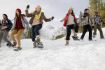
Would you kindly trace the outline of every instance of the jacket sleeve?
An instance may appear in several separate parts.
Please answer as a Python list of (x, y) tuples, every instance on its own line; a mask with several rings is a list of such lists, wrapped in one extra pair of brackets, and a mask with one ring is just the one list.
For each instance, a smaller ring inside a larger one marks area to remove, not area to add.
[(29, 27), (29, 23), (25, 17), (24, 18), (24, 22), (26, 26), (26, 29), (30, 28)]
[(51, 18), (45, 18), (47, 17), (43, 14), (45, 13), (42, 13), (44, 21), (47, 22), (51, 21)]
[(26, 9), (25, 13), (27, 17), (32, 17), (33, 15), (33, 13), (29, 13), (28, 9), (27, 11)]
[(91, 26), (94, 25), (94, 18), (92, 17), (90, 17), (90, 22)]
[(85, 22), (85, 18), (82, 18), (81, 23), (82, 26), (85, 25), (86, 21)]
[(11, 29), (13, 25), (11, 20), (8, 20), (7, 30), (11, 30)]

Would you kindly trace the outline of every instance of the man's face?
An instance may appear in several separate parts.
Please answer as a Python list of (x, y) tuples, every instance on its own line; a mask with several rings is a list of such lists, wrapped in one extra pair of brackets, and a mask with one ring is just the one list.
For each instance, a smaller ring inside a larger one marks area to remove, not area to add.
[(89, 13), (89, 10), (86, 10), (85, 13)]

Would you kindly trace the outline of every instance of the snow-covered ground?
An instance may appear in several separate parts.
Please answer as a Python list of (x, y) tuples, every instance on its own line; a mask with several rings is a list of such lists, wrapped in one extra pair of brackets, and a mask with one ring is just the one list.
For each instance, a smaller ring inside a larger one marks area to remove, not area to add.
[[(22, 40), (22, 51), (17, 52), (13, 51), (13, 48), (9, 48), (2, 44), (2, 47), (0, 49), (0, 70), (104, 70), (105, 68), (105, 42), (104, 38), (102, 41), (98, 36), (95, 40), (97, 41), (91, 41), (91, 42), (87, 40), (87, 36), (88, 37), (86, 34), (86, 38), (82, 41), (73, 41), (71, 38), (70, 45), (68, 46), (64, 46), (65, 42), (64, 38), (56, 40), (54, 40), (42, 39), (42, 40), (44, 44), (44, 49), (37, 49), (39, 48), (33, 49), (32, 43), (30, 39)], [(105, 34), (105, 28), (104, 30), (104, 36)], [(79, 37), (81, 35), (80, 33)]]

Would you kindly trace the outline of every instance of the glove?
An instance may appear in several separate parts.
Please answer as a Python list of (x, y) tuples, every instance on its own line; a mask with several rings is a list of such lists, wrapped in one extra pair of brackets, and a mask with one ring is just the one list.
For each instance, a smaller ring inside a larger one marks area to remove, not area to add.
[(27, 5), (26, 9), (29, 9), (30, 7), (30, 5)]
[(54, 18), (54, 16), (52, 16), (51, 19), (52, 21)]

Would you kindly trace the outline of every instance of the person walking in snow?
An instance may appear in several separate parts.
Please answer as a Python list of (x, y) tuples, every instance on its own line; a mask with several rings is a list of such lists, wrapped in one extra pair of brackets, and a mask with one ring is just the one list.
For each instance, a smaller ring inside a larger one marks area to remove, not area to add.
[(0, 25), (0, 48), (1, 46), (2, 39), (7, 42), (7, 46), (11, 47), (10, 46), (12, 45), (8, 38), (9, 32), (10, 31), (12, 27), (12, 23), (10, 19), (9, 21), (7, 14), (3, 14), (3, 16), (2, 14), (3, 18)]
[(21, 46), (21, 37), (25, 29), (28, 29), (29, 27), (28, 21), (26, 20), (24, 15), (22, 15), (21, 9), (16, 9), (15, 17), (14, 20), (14, 24), (12, 28), (11, 35), (11, 39), (13, 42), (13, 46), (15, 46), (15, 47), (14, 51), (18, 51), (22, 49)]
[(95, 36), (92, 37), (95, 37), (97, 33), (97, 28), (100, 33), (100, 38), (103, 39), (104, 39), (104, 37), (103, 32), (101, 27), (102, 23), (102, 21), (101, 17), (98, 12), (95, 12), (94, 21), (94, 31), (93, 35)]
[(79, 40), (76, 33), (78, 32), (78, 27), (77, 20), (74, 13), (72, 8), (71, 7), (63, 20), (61, 20), (61, 22), (64, 21), (64, 26), (66, 26), (66, 34), (67, 32), (66, 37), (66, 45), (65, 43), (66, 46), (69, 45), (70, 36), (71, 34), (71, 30), (73, 30), (74, 36), (72, 37), (76, 40)]
[(29, 17), (31, 17), (30, 22), (30, 23), (32, 27), (32, 39), (34, 47), (34, 48), (38, 46), (36, 44), (37, 42), (41, 43), (40, 38), (40, 32), (39, 32), (41, 29), (43, 24), (43, 20), (46, 22), (52, 21), (54, 18), (55, 17), (47, 18), (46, 17), (44, 14), (44, 12), (42, 12), (41, 6), (38, 5), (35, 9), (36, 10), (32, 13), (30, 13), (28, 12), (29, 8), (29, 6), (28, 4), (26, 9), (25, 13), (26, 11), (26, 16)]
[(83, 40), (85, 35), (88, 30), (89, 33), (89, 41), (93, 40), (92, 39), (92, 23), (93, 25), (90, 14), (89, 13), (89, 9), (85, 9), (84, 11), (84, 15), (82, 21), (83, 27), (83, 31), (81, 36), (81, 40)]

